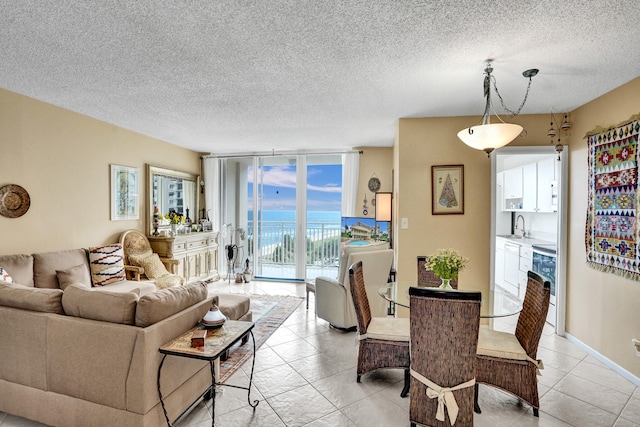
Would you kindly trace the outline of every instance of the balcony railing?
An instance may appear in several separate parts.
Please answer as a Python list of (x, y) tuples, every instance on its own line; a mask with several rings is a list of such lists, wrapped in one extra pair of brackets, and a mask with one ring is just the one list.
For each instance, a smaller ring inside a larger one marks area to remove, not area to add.
[[(253, 224), (251, 220), (248, 225), (248, 239), (249, 255), (257, 261), (255, 275), (268, 277), (289, 278), (295, 278), (295, 261), (296, 227), (295, 222), (283, 221), (262, 221), (258, 226), (258, 236), (253, 236)], [(341, 223), (307, 223), (305, 245), (305, 261), (306, 278), (314, 278), (319, 275), (328, 275), (332, 277), (337, 275), (339, 260)], [(257, 259), (253, 253), (253, 243), (255, 237), (258, 243)]]

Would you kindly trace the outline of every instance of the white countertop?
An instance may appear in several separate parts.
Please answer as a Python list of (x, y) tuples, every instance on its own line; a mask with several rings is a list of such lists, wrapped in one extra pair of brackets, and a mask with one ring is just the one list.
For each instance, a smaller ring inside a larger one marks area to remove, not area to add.
[(544, 240), (533, 238), (528, 238), (513, 237), (510, 235), (496, 235), (496, 237), (505, 239), (512, 243), (523, 245), (549, 244), (555, 244), (556, 242)]

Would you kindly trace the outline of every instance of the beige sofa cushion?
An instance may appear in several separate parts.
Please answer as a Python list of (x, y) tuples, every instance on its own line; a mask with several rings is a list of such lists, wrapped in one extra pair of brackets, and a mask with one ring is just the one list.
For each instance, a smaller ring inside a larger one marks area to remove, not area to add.
[(14, 283), (17, 283), (29, 287), (34, 287), (33, 272), (33, 258), (31, 255), (17, 254), (15, 255), (8, 255), (0, 256), (0, 267), (3, 267), (12, 278)]
[(129, 325), (133, 325), (135, 320), (135, 315), (138, 298), (138, 294), (133, 292), (111, 292), (107, 291), (102, 288), (87, 288), (81, 285), (76, 284), (72, 284), (65, 289), (62, 299), (62, 303), (65, 313), (70, 316)]
[(126, 281), (121, 281), (111, 284), (97, 288), (106, 292), (115, 292), (117, 293), (134, 292), (141, 296), (158, 291), (157, 290), (156, 285), (150, 281), (142, 281), (124, 280)]
[(14, 283), (0, 282), (0, 305), (34, 311), (51, 313), (64, 314), (61, 301), (63, 292), (58, 289), (41, 289), (24, 286)]
[(218, 299), (219, 301), (217, 305), (221, 312), (228, 318), (232, 320), (237, 320), (244, 316), (250, 309), (250, 298), (244, 295), (228, 294), (219, 294)]
[(71, 250), (66, 250), (38, 253), (33, 254), (33, 266), (34, 286), (40, 288), (50, 288), (57, 289), (59, 286), (56, 270), (65, 270), (78, 265), (84, 265), (88, 272), (88, 265), (85, 249), (73, 249)]
[(156, 323), (206, 299), (208, 295), (208, 290), (205, 282), (195, 282), (183, 286), (166, 288), (151, 294), (144, 295), (139, 299), (136, 311), (135, 320), (136, 326), (145, 327)]
[(83, 263), (63, 270), (56, 270), (56, 274), (58, 281), (60, 289), (65, 290), (69, 285), (74, 284), (84, 285), (82, 286), (89, 288), (91, 287), (91, 280), (88, 269), (86, 264)]

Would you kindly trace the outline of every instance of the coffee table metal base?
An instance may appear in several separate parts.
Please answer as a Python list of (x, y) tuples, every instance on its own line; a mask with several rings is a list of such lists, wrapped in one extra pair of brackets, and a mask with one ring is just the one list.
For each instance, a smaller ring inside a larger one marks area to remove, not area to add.
[[(220, 351), (214, 357), (198, 358), (206, 360), (209, 362), (211, 374), (211, 386), (199, 397), (181, 414), (177, 417), (174, 423), (181, 419), (185, 415), (196, 405), (202, 400), (212, 400), (212, 426), (215, 426), (215, 408), (216, 386), (223, 386), (247, 390), (247, 400), (249, 405), (255, 410), (260, 400), (251, 401), (250, 395), (255, 365), (255, 356), (256, 352), (255, 339), (253, 332), (250, 328), (248, 332), (251, 336), (253, 348), (253, 354), (251, 370), (249, 378), (249, 384), (247, 387), (221, 383), (216, 381), (215, 362), (220, 355), (222, 353), (237, 341), (237, 340), (230, 343), (224, 348), (221, 347)], [(157, 383), (158, 392), (160, 401), (167, 424), (169, 427), (173, 426), (169, 418), (165, 405), (160, 386), (161, 372), (165, 359), (169, 355), (184, 357), (191, 357), (174, 352), (170, 353), (164, 353), (158, 368)]]

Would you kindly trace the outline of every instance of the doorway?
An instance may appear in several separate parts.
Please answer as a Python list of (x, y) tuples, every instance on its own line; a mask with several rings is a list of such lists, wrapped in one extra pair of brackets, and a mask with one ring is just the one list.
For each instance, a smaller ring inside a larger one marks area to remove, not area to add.
[[(491, 256), (491, 286), (506, 290), (522, 299), (526, 288), (526, 274), (528, 270), (534, 271), (541, 266), (539, 258), (543, 250), (553, 252), (555, 270), (543, 269), (548, 276), (547, 280), (554, 282), (547, 322), (554, 326), (557, 334), (564, 335), (565, 311), (566, 221), (567, 215), (566, 208), (567, 169), (566, 150), (558, 154), (553, 146), (532, 146), (530, 147), (505, 147), (495, 151), (491, 158), (492, 165), (491, 224), (492, 247)], [(506, 246), (518, 248), (517, 272), (513, 271), (514, 266), (509, 264), (509, 281), (506, 280), (505, 272)]]

